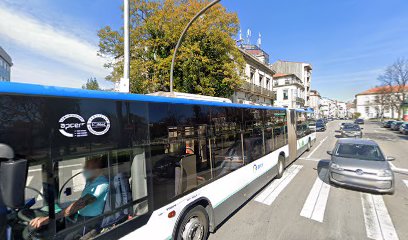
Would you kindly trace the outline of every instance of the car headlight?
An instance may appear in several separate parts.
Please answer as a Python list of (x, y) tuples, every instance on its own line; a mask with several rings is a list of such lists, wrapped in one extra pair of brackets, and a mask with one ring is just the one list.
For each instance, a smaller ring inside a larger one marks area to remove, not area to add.
[(340, 165), (333, 163), (332, 163), (330, 167), (331, 167), (331, 169), (339, 171), (343, 171), (344, 169), (340, 167)]
[(382, 170), (378, 172), (377, 175), (377, 176), (382, 177), (388, 177), (392, 176), (392, 171), (390, 170)]

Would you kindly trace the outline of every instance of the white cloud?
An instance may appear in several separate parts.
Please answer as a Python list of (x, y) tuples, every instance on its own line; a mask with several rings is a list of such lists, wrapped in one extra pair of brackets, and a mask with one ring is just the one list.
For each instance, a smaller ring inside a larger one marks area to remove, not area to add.
[[(68, 32), (56, 28), (49, 24), (40, 21), (27, 14), (17, 12), (15, 9), (9, 8), (3, 4), (0, 4), (0, 39), (3, 38), (15, 45), (33, 52), (37, 54), (69, 66), (79, 71), (85, 72), (89, 76), (94, 76), (100, 79), (104, 78), (108, 74), (108, 70), (103, 67), (104, 59), (97, 56), (98, 47)], [(32, 69), (28, 70), (23, 74), (24, 69), (15, 65), (14, 69), (16, 76), (27, 75)], [(35, 74), (47, 74), (47, 72), (38, 70)]]

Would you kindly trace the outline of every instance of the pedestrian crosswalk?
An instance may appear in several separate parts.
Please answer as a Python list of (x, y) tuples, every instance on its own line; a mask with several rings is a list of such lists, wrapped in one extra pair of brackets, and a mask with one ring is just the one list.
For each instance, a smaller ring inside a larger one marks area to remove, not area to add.
[[(395, 228), (390, 214), (384, 201), (383, 195), (378, 194), (361, 192), (359, 196), (356, 195), (360, 200), (362, 216), (361, 221), (364, 221), (366, 235), (368, 239), (396, 240), (400, 239)], [(329, 174), (327, 168), (323, 167), (319, 169), (313, 185), (311, 183), (309, 192), (299, 213), (300, 217), (309, 219), (318, 223), (324, 223), (326, 208), (334, 206), (328, 205), (331, 187), (329, 183)], [(297, 176), (300, 176), (301, 169), (304, 169), (302, 165), (292, 165), (286, 170), (281, 179), (277, 179), (273, 181), (262, 191), (254, 198), (255, 202), (267, 205), (272, 206), (278, 197), (285, 194), (285, 189), (296, 181)], [(402, 180), (404, 187), (408, 188), (408, 180)], [(355, 194), (359, 192), (350, 191), (349, 194)], [(340, 211), (347, 211), (350, 209), (337, 209)], [(286, 194), (284, 198), (288, 198)]]
[(286, 187), (292, 180), (297, 174), (303, 166), (297, 165), (292, 165), (286, 170), (281, 178), (274, 181), (260, 194), (255, 198), (255, 201), (263, 203), (267, 205), (271, 205), (277, 197)]
[(324, 214), (330, 190), (330, 186), (331, 185), (327, 184), (328, 180), (328, 171), (326, 168), (322, 168), (319, 173), (311, 190), (306, 200), (302, 210), (300, 214), (302, 216), (319, 222), (323, 222)]

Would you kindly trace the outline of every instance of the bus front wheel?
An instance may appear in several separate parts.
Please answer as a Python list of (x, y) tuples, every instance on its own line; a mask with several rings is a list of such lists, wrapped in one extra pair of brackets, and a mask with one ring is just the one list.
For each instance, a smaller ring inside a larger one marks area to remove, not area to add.
[(209, 233), (209, 218), (206, 211), (204, 207), (200, 205), (197, 205), (188, 212), (183, 218), (183, 220), (180, 225), (177, 232), (177, 240), (207, 240)]

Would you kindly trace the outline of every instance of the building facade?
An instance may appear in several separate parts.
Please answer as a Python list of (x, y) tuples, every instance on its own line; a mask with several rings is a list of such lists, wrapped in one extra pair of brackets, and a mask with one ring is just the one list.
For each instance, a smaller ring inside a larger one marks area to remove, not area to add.
[(321, 98), (320, 93), (316, 90), (310, 90), (310, 96), (309, 105), (312, 109), (313, 108), (316, 118), (322, 118), (320, 110), (321, 104)]
[[(401, 94), (397, 92), (397, 87), (376, 87), (363, 92), (356, 95), (356, 112), (361, 113), (361, 118), (365, 119), (380, 118), (398, 118), (401, 114), (401, 109), (395, 106), (401, 105)], [(406, 94), (408, 94), (408, 86), (406, 86), (405, 89)]]
[(11, 79), (11, 68), (13, 64), (12, 61), (11, 57), (8, 54), (1, 46), (0, 48), (0, 81), (10, 81)]
[(337, 101), (324, 97), (321, 99), (321, 103), (320, 112), (322, 118), (335, 117), (337, 117), (337, 110), (338, 112), (337, 105)]
[(276, 73), (289, 74), (294, 74), (301, 80), (305, 90), (304, 101), (305, 99), (305, 107), (309, 107), (310, 95), (312, 76), (312, 65), (308, 63), (298, 62), (294, 62), (278, 60), (278, 61), (272, 64), (271, 67)]
[(294, 74), (284, 74), (278, 73), (273, 76), (273, 87), (274, 95), (276, 95), (276, 99), (274, 105), (277, 106), (289, 108), (305, 108), (305, 88), (302, 81)]
[(272, 90), (273, 88), (273, 76), (275, 73), (270, 67), (269, 62), (269, 55), (257, 46), (253, 45), (242, 45), (238, 47), (242, 54), (244, 58), (246, 63), (245, 70), (245, 82), (240, 88), (236, 90), (232, 97), (233, 102), (239, 103), (252, 104), (264, 105), (269, 106), (274, 105), (274, 100), (275, 98)]

